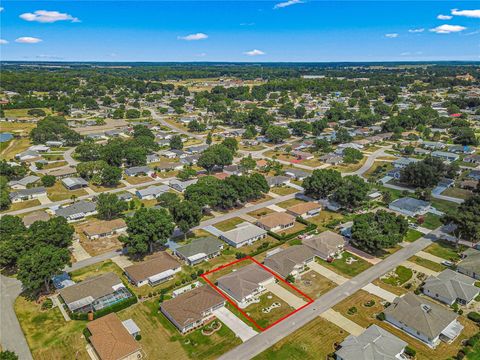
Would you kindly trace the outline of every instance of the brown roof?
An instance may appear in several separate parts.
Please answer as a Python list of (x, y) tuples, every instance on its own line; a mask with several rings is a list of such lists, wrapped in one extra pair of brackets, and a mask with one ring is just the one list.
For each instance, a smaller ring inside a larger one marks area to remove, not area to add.
[(91, 343), (101, 360), (118, 360), (126, 358), (126, 357), (142, 349), (140, 346), (129, 333), (115, 313), (110, 313), (110, 314), (95, 320), (87, 324), (87, 327), (91, 334), (92, 334), (89, 339)]
[(109, 233), (122, 228), (126, 228), (126, 222), (122, 219), (115, 219), (108, 221), (102, 221), (87, 225), (83, 229), (84, 233), (88, 236), (92, 236), (104, 234)]
[(317, 209), (321, 209), (321, 205), (317, 203), (311, 202), (303, 202), (292, 206), (286, 210), (290, 212), (297, 216), (303, 215), (309, 211)]
[(135, 282), (140, 282), (145, 280), (150, 277), (158, 274), (170, 269), (174, 269), (180, 267), (181, 265), (178, 261), (166, 252), (162, 251), (147, 259), (139, 263), (129, 266), (124, 269), (125, 273), (129, 276), (129, 278)]
[(270, 214), (269, 214), (262, 217), (258, 220), (258, 223), (266, 227), (271, 228), (278, 227), (276, 226), (282, 225), (286, 225), (291, 223), (295, 221), (295, 217), (284, 212), (275, 212)]
[(326, 231), (309, 239), (305, 239), (301, 242), (315, 251), (320, 253), (326, 257), (331, 253), (337, 251), (338, 247), (344, 245), (345, 241), (344, 237), (338, 234), (331, 231)]
[(259, 167), (263, 167), (268, 165), (268, 162), (266, 160), (262, 159), (258, 160), (257, 159), (256, 165)]
[(202, 313), (212, 308), (225, 302), (225, 299), (208, 285), (204, 285), (182, 294), (170, 300), (163, 302), (161, 306), (162, 311), (168, 314), (170, 318), (174, 320), (180, 327), (185, 327), (194, 322), (202, 319), (203, 317)]

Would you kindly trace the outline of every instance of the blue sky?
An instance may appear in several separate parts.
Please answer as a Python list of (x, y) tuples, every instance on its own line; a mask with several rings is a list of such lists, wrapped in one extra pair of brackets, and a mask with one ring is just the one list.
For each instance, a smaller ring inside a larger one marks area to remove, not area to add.
[(29, 1), (7, 0), (1, 3), (1, 60), (60, 61), (235, 61), (268, 62), (282, 61), (303, 62), (344, 61), (480, 60), (480, 1), (312, 1), (304, 0), (254, 1), (65, 1)]

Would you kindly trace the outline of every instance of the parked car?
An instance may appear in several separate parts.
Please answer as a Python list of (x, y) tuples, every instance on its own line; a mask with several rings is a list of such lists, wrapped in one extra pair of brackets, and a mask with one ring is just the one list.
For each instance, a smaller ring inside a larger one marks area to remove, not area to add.
[(445, 266), (450, 267), (454, 266), (454, 263), (451, 261), (445, 260), (440, 263)]

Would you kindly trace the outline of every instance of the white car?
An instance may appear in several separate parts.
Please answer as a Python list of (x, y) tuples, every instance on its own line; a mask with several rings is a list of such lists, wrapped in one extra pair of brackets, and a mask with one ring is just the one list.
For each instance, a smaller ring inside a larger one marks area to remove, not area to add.
[(441, 262), (441, 264), (448, 267), (452, 267), (454, 264), (453, 262), (446, 260), (445, 260)]

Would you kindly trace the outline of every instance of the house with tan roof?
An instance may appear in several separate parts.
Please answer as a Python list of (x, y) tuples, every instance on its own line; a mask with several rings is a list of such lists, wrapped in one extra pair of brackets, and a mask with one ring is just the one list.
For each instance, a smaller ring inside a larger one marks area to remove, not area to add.
[(420, 340), (433, 349), (442, 341), (449, 343), (456, 339), (463, 329), (463, 325), (457, 321), (457, 314), (440, 305), (412, 293), (408, 293), (401, 297), (397, 297), (389, 307), (384, 310), (385, 318), (386, 321), (410, 335)]
[(71, 312), (85, 313), (91, 311), (97, 311), (132, 296), (119, 277), (115, 273), (110, 272), (95, 276), (90, 277), (76, 284), (60, 289), (58, 293)]
[(91, 240), (114, 235), (126, 232), (127, 227), (126, 222), (122, 219), (116, 219), (108, 221), (101, 221), (90, 224), (84, 227), (83, 230), (84, 234)]
[(170, 300), (164, 301), (161, 305), (161, 311), (177, 328), (180, 332), (185, 333), (203, 325), (214, 317), (213, 311), (224, 306), (226, 301), (219, 293), (209, 286), (203, 285), (184, 293)]
[(166, 252), (162, 251), (139, 263), (129, 266), (124, 269), (126, 275), (131, 283), (139, 287), (149, 284), (151, 287), (170, 279), (177, 273), (181, 271), (181, 266), (180, 262)]
[(312, 237), (306, 238), (302, 240), (302, 243), (311, 249), (316, 256), (324, 260), (333, 259), (343, 251), (345, 244), (345, 238), (338, 234), (331, 231), (326, 231)]
[(276, 232), (290, 228), (295, 225), (295, 217), (289, 214), (282, 212), (274, 212), (261, 217), (256, 223), (259, 227), (265, 230), (269, 231)]
[(320, 204), (313, 202), (302, 202), (304, 203), (299, 203), (288, 208), (287, 209), (287, 213), (288, 213), (296, 217), (308, 218), (314, 216), (318, 215), (322, 209), (322, 207)]
[(293, 246), (266, 257), (264, 261), (264, 265), (284, 278), (290, 275), (297, 276), (306, 269), (310, 263), (315, 260), (315, 256), (312, 250), (308, 247), (304, 245), (299, 245), (297, 246)]
[(135, 341), (133, 337), (126, 328), (122, 322), (115, 313), (110, 313), (110, 314), (90, 322), (87, 325), (88, 332), (91, 334), (88, 339), (95, 353), (100, 360), (130, 360), (143, 358), (143, 353), (140, 344)]
[(246, 266), (221, 277), (217, 281), (217, 286), (228, 295), (236, 301), (240, 308), (245, 308), (254, 300), (265, 291), (267, 285), (275, 282), (275, 278), (273, 274), (264, 269), (260, 265), (254, 263)]

